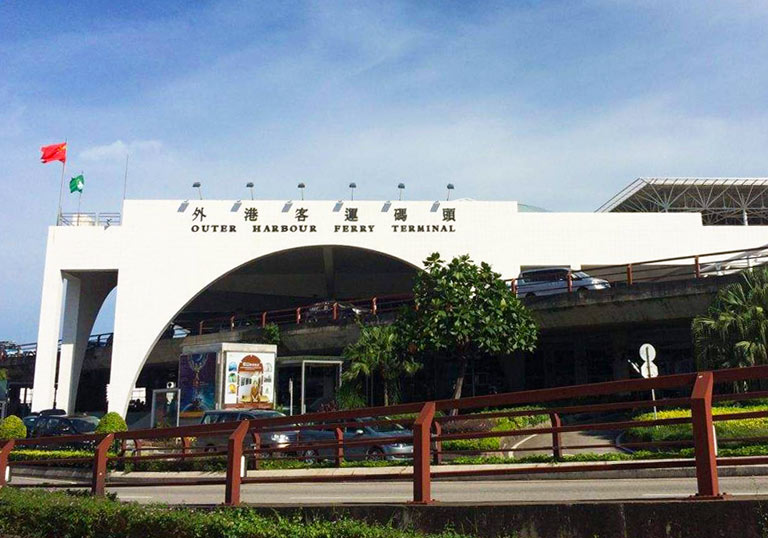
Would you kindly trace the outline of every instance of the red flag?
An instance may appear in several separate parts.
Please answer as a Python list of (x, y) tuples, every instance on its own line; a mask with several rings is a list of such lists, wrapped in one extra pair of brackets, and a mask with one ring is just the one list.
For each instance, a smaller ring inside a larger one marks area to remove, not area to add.
[(67, 142), (41, 147), (41, 162), (46, 163), (54, 161), (66, 162), (66, 158)]

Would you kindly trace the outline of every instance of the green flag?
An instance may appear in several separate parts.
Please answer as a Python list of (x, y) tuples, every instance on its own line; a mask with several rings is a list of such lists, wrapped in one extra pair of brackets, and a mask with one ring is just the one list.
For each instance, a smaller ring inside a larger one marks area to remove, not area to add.
[(75, 177), (71, 178), (69, 185), (70, 193), (80, 192), (81, 193), (83, 192), (84, 184), (84, 178), (82, 174)]

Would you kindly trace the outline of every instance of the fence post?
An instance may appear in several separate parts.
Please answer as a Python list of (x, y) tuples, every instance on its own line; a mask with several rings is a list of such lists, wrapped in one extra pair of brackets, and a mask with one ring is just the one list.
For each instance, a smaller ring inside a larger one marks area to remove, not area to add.
[(626, 268), (627, 284), (629, 286), (631, 286), (633, 282), (633, 271), (632, 264), (627, 264)]
[(263, 329), (266, 325), (267, 313), (265, 310), (262, 314), (261, 319), (261, 323)]
[(333, 307), (333, 319), (334, 321), (338, 320), (338, 303), (336, 302), (334, 302)]
[[(440, 465), (443, 459), (442, 450), (442, 441), (437, 440), (435, 443), (435, 450), (432, 461), (434, 465)], [(435, 436), (438, 437), (442, 434), (442, 426), (440, 422), (434, 420), (433, 427)]]
[(700, 259), (698, 255), (697, 254), (695, 257), (695, 275), (696, 279), (702, 278), (701, 277)]
[(569, 270), (567, 274), (567, 289), (570, 294), (573, 290), (573, 279), (572, 272), (569, 268)]
[(234, 330), (235, 326), (235, 315), (232, 315), (230, 318), (230, 330)]
[(259, 470), (259, 460), (261, 456), (260, 448), (261, 450), (260, 434), (255, 432), (252, 435), (253, 444), (254, 448), (258, 452), (254, 452), (253, 457), (254, 465), (254, 469)]
[[(552, 434), (553, 456), (556, 460), (562, 460), (562, 440), (560, 431), (553, 431)], [(560, 428), (562, 424), (561, 423), (561, 419), (558, 413), (550, 413), (550, 420), (552, 428)]]
[(205, 321), (200, 321), (199, 324), (199, 333), (197, 334), (201, 335), (203, 334), (204, 322)]
[(377, 298), (375, 297), (373, 297), (371, 301), (371, 305), (372, 315), (377, 315)]
[(343, 430), (337, 427), (335, 430), (336, 445), (335, 466), (340, 468), (344, 457), (343, 438)]
[(15, 440), (11, 439), (5, 441), (0, 444), (0, 488), (7, 484), (9, 456), (15, 445)]
[(296, 308), (296, 324), (300, 324), (301, 322), (301, 307), (297, 307), (299, 308)]
[(182, 437), (181, 439), (182, 447), (182, 455), (185, 456), (187, 455), (190, 449), (191, 443), (190, 444), (190, 439), (186, 437)]
[(227, 468), (225, 492), (225, 504), (234, 506), (240, 504), (240, 488), (243, 475), (245, 470), (243, 467), (243, 443), (245, 436), (248, 431), (250, 422), (244, 419), (228, 438)]
[(698, 374), (691, 396), (691, 406), (697, 480), (698, 488), (697, 498), (722, 498), (719, 487), (711, 404), (712, 400), (713, 378), (712, 372), (706, 371)]
[(92, 477), (91, 494), (97, 496), (103, 496), (105, 488), (106, 475), (107, 455), (108, 451), (114, 440), (114, 434), (111, 433), (104, 436), (97, 445), (95, 450)]
[(413, 483), (413, 504), (427, 504), (433, 502), (431, 497), (430, 456), (431, 434), (431, 426), (434, 418), (435, 410), (435, 402), (426, 402), (422, 408), (416, 420), (413, 425), (413, 454), (414, 460)]

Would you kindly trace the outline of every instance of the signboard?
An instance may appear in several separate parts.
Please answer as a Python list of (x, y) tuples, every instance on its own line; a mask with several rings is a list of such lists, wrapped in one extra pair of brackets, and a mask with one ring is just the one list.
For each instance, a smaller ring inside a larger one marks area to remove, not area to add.
[(215, 409), (216, 369), (217, 353), (212, 352), (206, 353), (196, 353), (181, 355), (179, 363), (178, 386), (180, 390), (180, 416), (184, 418), (200, 417), (205, 411)]
[(224, 352), (224, 373), (222, 381), (222, 390), (224, 407), (246, 407), (273, 408), (275, 399), (275, 352)]
[(643, 361), (640, 367), (640, 373), (645, 378), (653, 378), (658, 376), (658, 366), (653, 362), (656, 357), (656, 351), (653, 345), (647, 343), (640, 346), (639, 353), (640, 357)]
[(179, 396), (180, 390), (177, 388), (169, 388), (167, 389), (157, 389), (152, 391), (152, 404), (150, 422), (152, 428), (174, 427), (179, 425)]

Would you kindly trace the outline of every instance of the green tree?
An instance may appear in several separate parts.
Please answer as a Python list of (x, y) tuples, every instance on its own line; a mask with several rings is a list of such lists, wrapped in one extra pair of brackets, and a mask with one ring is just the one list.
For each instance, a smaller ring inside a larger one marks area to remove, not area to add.
[(412, 376), (417, 372), (421, 365), (411, 357), (399, 351), (396, 332), (392, 326), (368, 326), (360, 325), (360, 336), (356, 342), (346, 347), (344, 351), (344, 357), (350, 360), (349, 366), (342, 376), (347, 382), (363, 379), (367, 381), (373, 378), (381, 379), (383, 387), (384, 406), (389, 405), (390, 401), (397, 399), (400, 378), (405, 375)]
[(709, 369), (741, 367), (768, 363), (768, 270), (762, 268), (743, 272), (741, 280), (720, 289), (705, 315), (694, 318), (692, 328), (697, 366), (700, 369)]
[(409, 353), (435, 352), (457, 362), (458, 370), (453, 389), (453, 398), (460, 398), (469, 361), (483, 357), (503, 355), (518, 351), (533, 351), (537, 341), (537, 329), (534, 319), (497, 273), (486, 263), (476, 264), (465, 254), (446, 263), (437, 252), (425, 259), (423, 271), (416, 275), (414, 287), (415, 308), (405, 310), (395, 323), (400, 340), (406, 342)]

